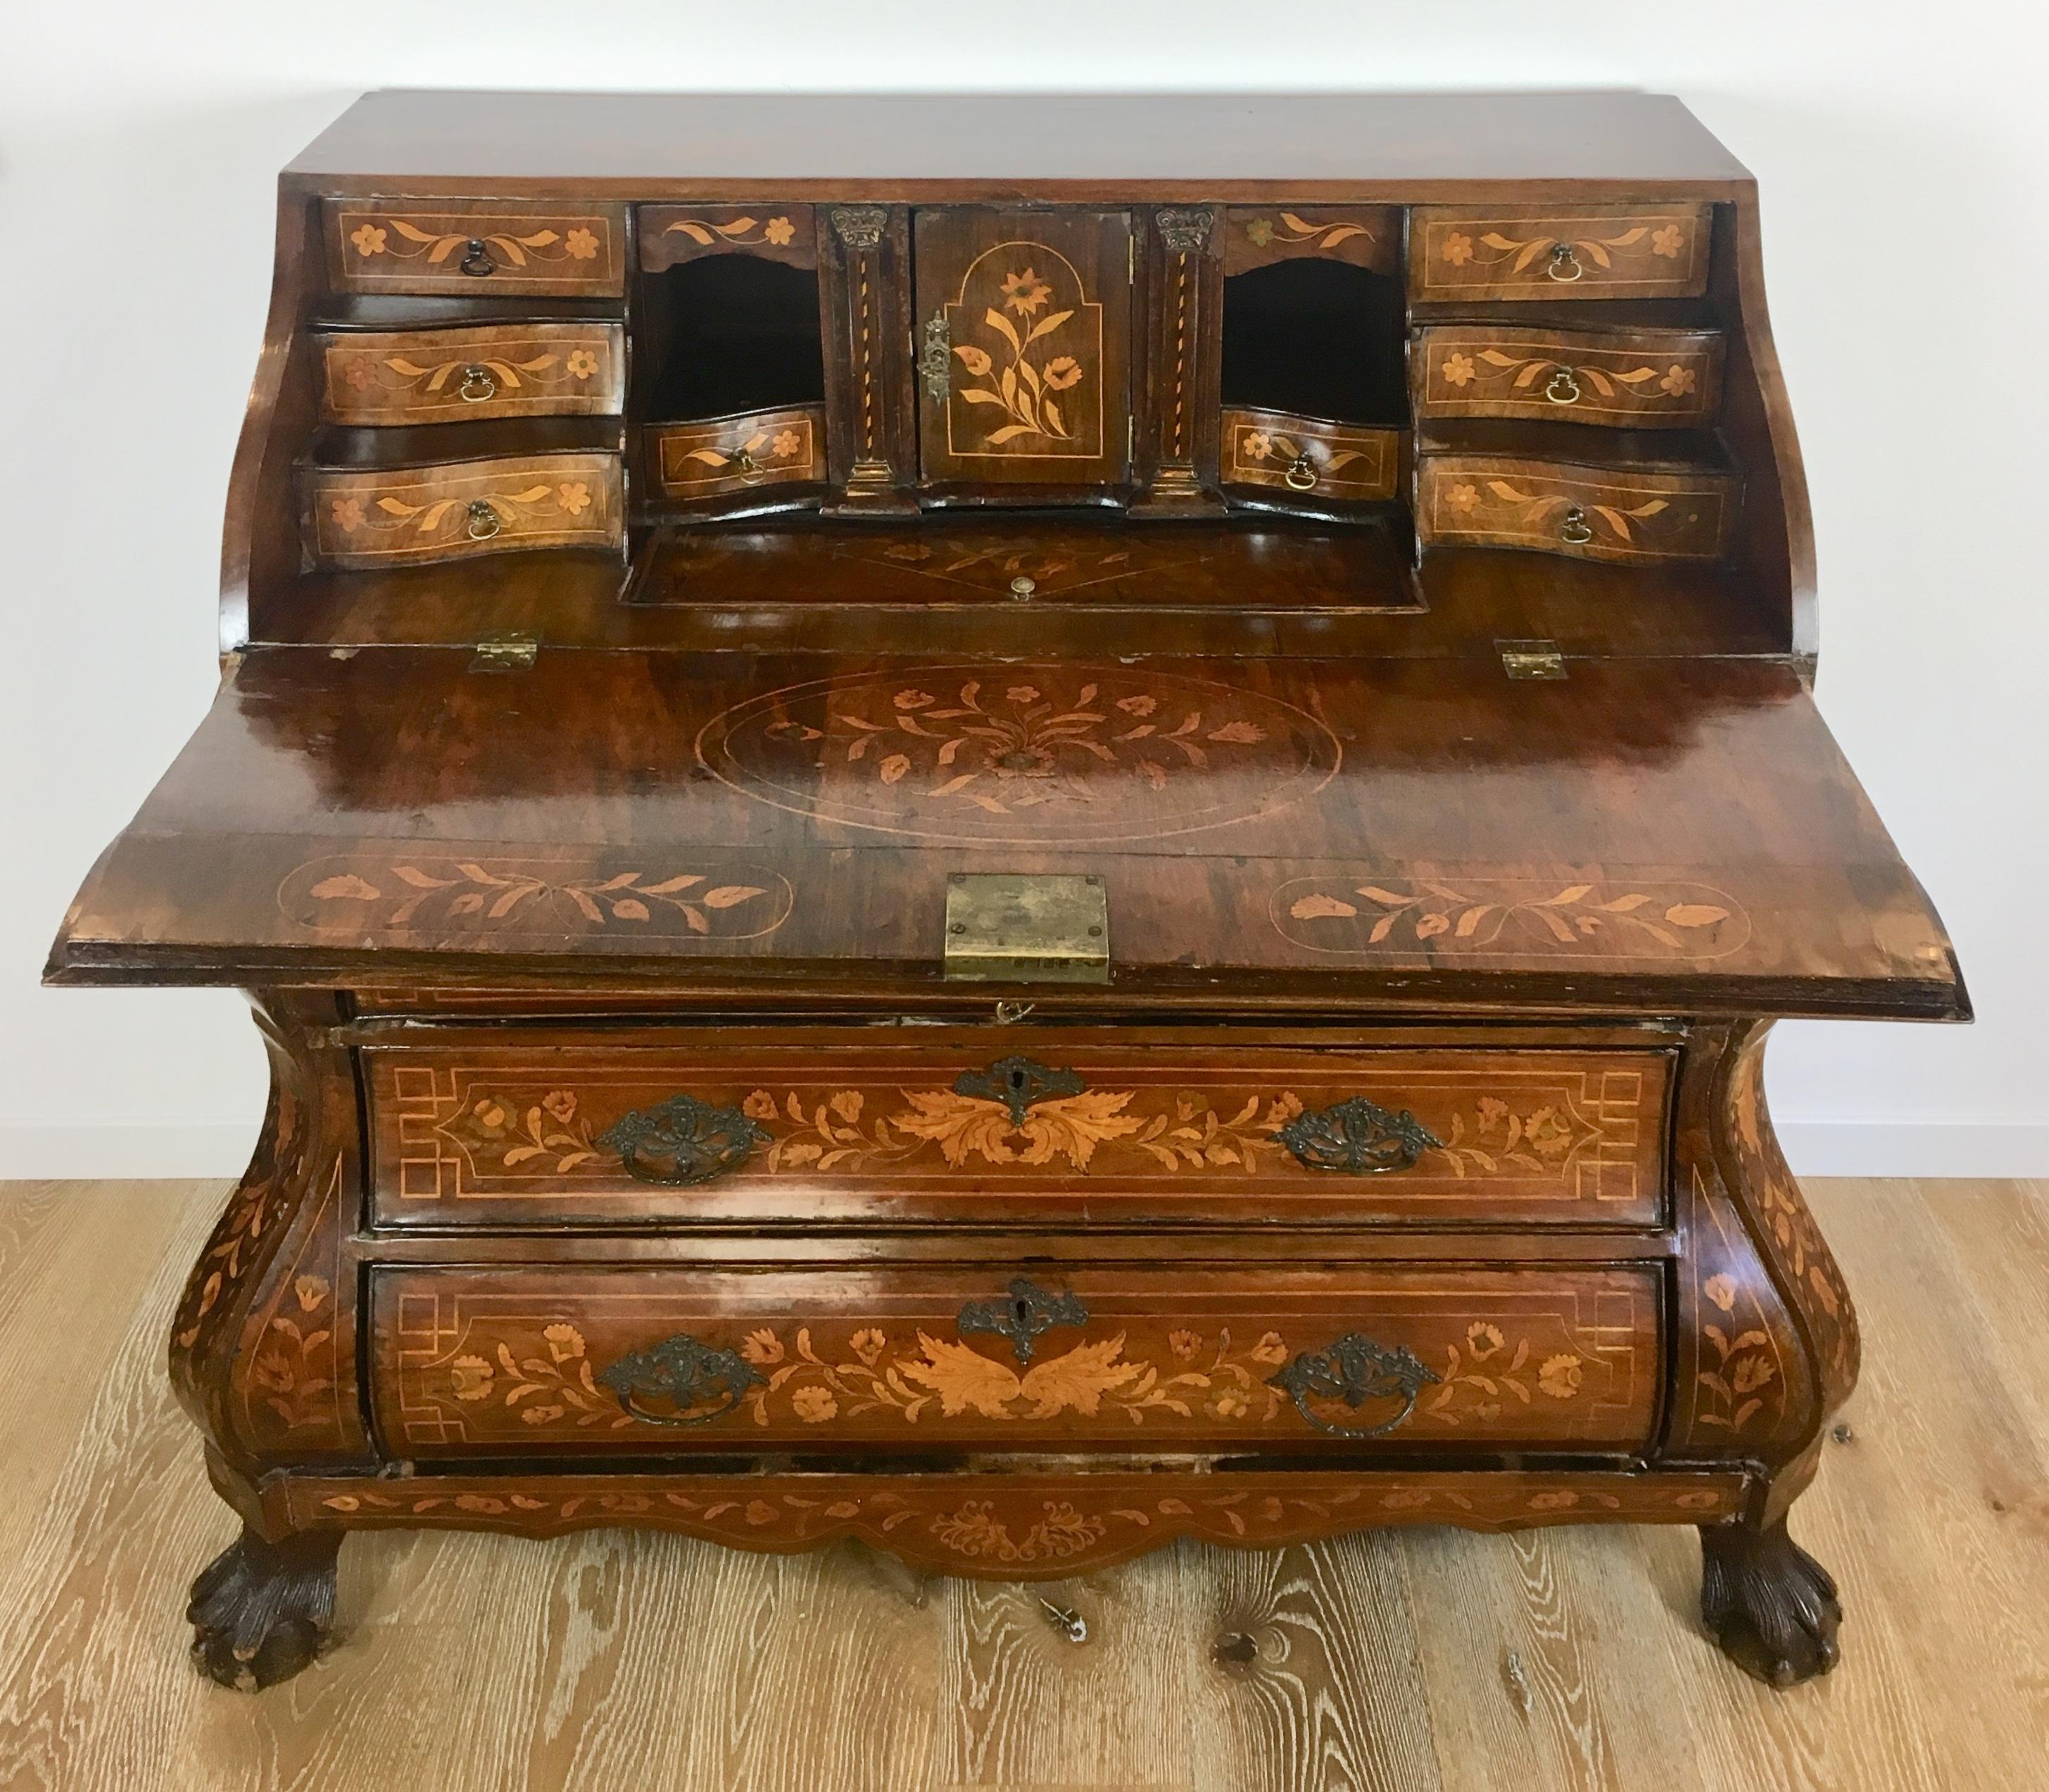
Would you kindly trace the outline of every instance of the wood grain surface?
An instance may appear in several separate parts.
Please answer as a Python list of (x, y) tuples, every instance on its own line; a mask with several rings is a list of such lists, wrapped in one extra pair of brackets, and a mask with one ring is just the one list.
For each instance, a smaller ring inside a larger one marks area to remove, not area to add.
[[(1880, 1789), (2034, 1786), (2049, 1733), (2049, 1390), (2039, 1366), (2049, 1310), (2049, 1184), (1890, 1183), (1810, 1184), (1808, 1192), (1860, 1294), (1869, 1335), (1866, 1373), (1794, 1527), (1845, 1584), (1845, 1666), (1825, 1681), (1779, 1696), (1734, 1673), (1698, 1630), (1696, 1545), (1683, 1528), (1562, 1529), (1500, 1537), (1415, 1529), (1262, 1553), (1184, 1545), (1079, 1581), (1027, 1587), (921, 1580), (847, 1545), (807, 1557), (747, 1557), (656, 1534), (595, 1532), (542, 1544), (474, 1534), (360, 1536), (342, 1553), (340, 1647), (298, 1680), (254, 1698), (214, 1689), (187, 1665), (181, 1611), (188, 1577), (232, 1532), (163, 1378), (160, 1347), (181, 1274), (223, 1199), (218, 1184), (14, 1184), (0, 1199), (0, 1784), (12, 1792), (361, 1787), (875, 1789), (1060, 1788), (1062, 1792), (1443, 1788)], [(1042, 1599), (1077, 1613), (1088, 1640), (1071, 1643), (1048, 1620)]]

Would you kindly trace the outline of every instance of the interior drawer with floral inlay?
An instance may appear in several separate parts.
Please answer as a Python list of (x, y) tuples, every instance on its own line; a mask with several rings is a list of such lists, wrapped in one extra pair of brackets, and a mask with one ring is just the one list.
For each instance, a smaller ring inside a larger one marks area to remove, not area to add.
[(1254, 488), (1312, 504), (1375, 503), (1394, 500), (1401, 495), (1405, 431), (1398, 428), (1346, 424), (1280, 411), (1246, 408), (1226, 408), (1222, 414), (1221, 483), (1227, 487)]
[(462, 293), (622, 297), (626, 264), (626, 216), (624, 206), (457, 199), (386, 200), (352, 198), (326, 200), (322, 212), (330, 272), (338, 291), (426, 294)]
[(1710, 255), (1712, 208), (1706, 203), (1658, 202), (1644, 204), (1417, 207), (1411, 214), (1409, 250), (1409, 291), (1411, 301), (1605, 299), (1700, 296), (1706, 289)]
[(1409, 360), (1415, 413), (1420, 419), (1527, 418), (1633, 429), (1713, 427), (1720, 409), (1724, 344), (1720, 331), (1518, 326), (1507, 321), (1432, 324), (1414, 332)]
[[(1080, 1035), (1023, 1043), (1010, 1033), (918, 1044), (805, 1042), (678, 1029), (660, 1039), (638, 1031), (597, 1042), (366, 1046), (375, 1224), (387, 1227), (610, 1226), (702, 1223), (816, 1225), (1241, 1223), (1652, 1226), (1661, 1223), (1670, 1055), (1656, 1049), (1293, 1049), (1275, 1046), (1135, 1044)], [(691, 881), (690, 888), (605, 887), (588, 900), (737, 911), (768, 899), (763, 891)]]
[(1625, 563), (1718, 560), (1726, 551), (1740, 502), (1740, 480), (1733, 472), (1703, 468), (1640, 468), (1596, 465), (1503, 454), (1427, 453), (1418, 457), (1415, 517), (1419, 538), (1426, 545), (1522, 548), (1598, 561)]
[(624, 326), (618, 322), (562, 323), (496, 323), (445, 329), (332, 332), (321, 336), (323, 419), (340, 425), (377, 426), (441, 423), (488, 418), (619, 414), (623, 408), (624, 380)]
[(826, 478), (825, 419), (823, 405), (803, 405), (698, 422), (651, 424), (644, 431), (653, 484), (664, 499), (686, 501), (738, 499), (758, 492), (776, 495), (777, 488), (820, 484)]
[(387, 1451), (398, 1459), (803, 1448), (1203, 1449), (1623, 1452), (1651, 1440), (1662, 1371), (1662, 1265), (1198, 1270), (1052, 1265), (803, 1270), (550, 1265), (374, 1269), (370, 1283), (371, 1409)]
[(299, 472), (305, 541), (317, 563), (340, 569), (428, 563), (511, 550), (582, 547), (618, 550), (624, 542), (621, 457), (606, 452), (573, 451), (508, 456), (420, 466), (369, 469), (307, 467)]

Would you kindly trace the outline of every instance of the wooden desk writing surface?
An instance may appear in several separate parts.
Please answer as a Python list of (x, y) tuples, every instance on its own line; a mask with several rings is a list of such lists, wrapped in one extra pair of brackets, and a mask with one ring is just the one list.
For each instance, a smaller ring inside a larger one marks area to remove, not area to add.
[(1368, 1524), (1669, 1522), (1701, 1527), (1706, 1622), (1744, 1667), (1781, 1685), (1834, 1665), (1836, 1592), (1784, 1524), (1858, 1364), (1854, 1310), (1771, 1136), (1760, 1062), (1776, 1017), (1969, 1018), (1948, 939), (1814, 708), (1814, 551), (1798, 453), (1767, 327), (1754, 186), (1675, 100), (1641, 95), (835, 99), (387, 93), (362, 100), (282, 176), (272, 314), (228, 502), (220, 691), (190, 743), (84, 884), (50, 957), (55, 983), (226, 984), (250, 992), (274, 1073), (257, 1153), (189, 1285), (171, 1367), (243, 1534), (194, 1587), (198, 1659), (226, 1683), (263, 1685), (305, 1667), (330, 1630), (339, 1540), (364, 1526), (657, 1524), (751, 1548), (799, 1549), (849, 1534), (944, 1572), (1059, 1577), (1187, 1535), (1262, 1546)]

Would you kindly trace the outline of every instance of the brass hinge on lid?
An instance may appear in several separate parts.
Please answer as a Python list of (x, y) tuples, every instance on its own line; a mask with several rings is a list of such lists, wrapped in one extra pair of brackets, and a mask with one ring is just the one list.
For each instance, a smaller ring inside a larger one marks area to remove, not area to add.
[(953, 873), (947, 884), (943, 951), (944, 975), (948, 981), (1107, 984), (1110, 980), (1106, 881), (1100, 876)]
[(1497, 640), (1495, 643), (1506, 676), (1513, 680), (1562, 681), (1568, 677), (1557, 642), (1549, 639)]
[(537, 637), (531, 634), (511, 632), (482, 637), (477, 643), (469, 670), (475, 671), (505, 671), (529, 669), (535, 664), (539, 647)]

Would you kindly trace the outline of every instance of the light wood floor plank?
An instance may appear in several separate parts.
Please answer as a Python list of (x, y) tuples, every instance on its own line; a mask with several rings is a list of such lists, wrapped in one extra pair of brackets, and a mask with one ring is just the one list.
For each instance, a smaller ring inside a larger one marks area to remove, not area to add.
[[(485, 1536), (387, 1534), (352, 1538), (342, 1556), (343, 1642), (305, 1675), (255, 1699), (212, 1688), (185, 1661), (185, 1586), (235, 1526), (206, 1487), (196, 1439), (165, 1386), (162, 1343), (184, 1272), (226, 1192), (219, 1183), (0, 1187), (0, 1787), (9, 1792), (613, 1791), (623, 1786), (725, 1792), (941, 1792), (966, 1787), (1143, 1792), (1519, 1792), (1578, 1787), (1631, 1792), (2032, 1792), (2049, 1777), (2049, 1189), (2040, 1184), (1835, 1182), (1810, 1189), (1865, 1317), (1867, 1372), (1793, 1530), (1845, 1584), (1845, 1666), (1829, 1680), (1779, 1697), (1728, 1666), (1699, 1630), (1697, 1543), (1686, 1530), (1584, 1529), (1490, 1538), (1421, 1530), (1253, 1554), (1184, 1545), (1075, 1584), (1032, 1589), (918, 1579), (846, 1545), (807, 1557), (749, 1557), (658, 1534), (594, 1533), (546, 1544)], [(1091, 1638), (1069, 1643), (1046, 1621), (1041, 1596), (1080, 1610)]]

